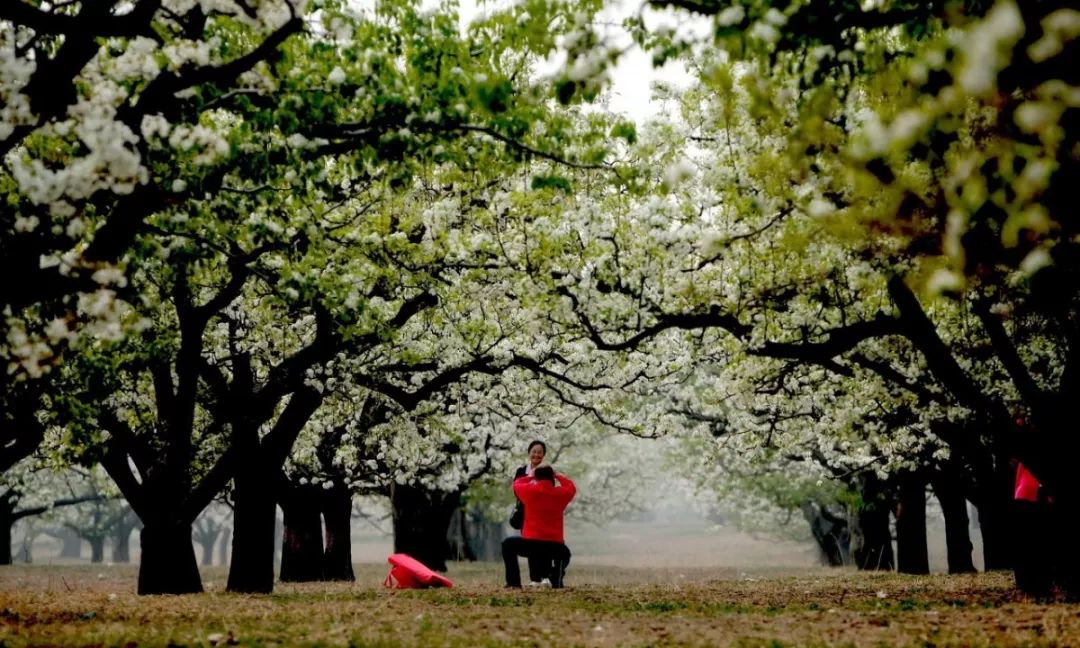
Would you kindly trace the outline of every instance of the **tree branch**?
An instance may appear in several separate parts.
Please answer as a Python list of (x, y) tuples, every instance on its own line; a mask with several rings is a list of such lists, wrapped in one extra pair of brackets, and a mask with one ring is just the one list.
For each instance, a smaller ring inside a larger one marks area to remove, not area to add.
[(101, 460), (102, 465), (119, 488), (125, 499), (138, 516), (145, 523), (150, 512), (144, 497), (144, 485), (139, 483), (132, 472), (128, 463), (128, 454), (114, 444), (110, 444)]
[(25, 517), (35, 516), (53, 509), (63, 507), (70, 506), (92, 501), (103, 501), (112, 499), (100, 494), (93, 494), (57, 500), (48, 505), (35, 507), (27, 509), (18, 510), (13, 513), (10, 519), (15, 521)]
[(974, 304), (973, 310), (981, 322), (989, 337), (994, 350), (1024, 400), (1032, 406), (1037, 407), (1043, 403), (1046, 395), (1039, 387), (1031, 375), (1005, 329), (1001, 320), (991, 313), (989, 301), (984, 298), (979, 298)]
[(1002, 420), (1011, 420), (1004, 405), (982, 393), (977, 384), (959, 365), (911, 290), (901, 277), (892, 277), (888, 283), (888, 292), (899, 311), (903, 333), (923, 355), (933, 375), (964, 405), (975, 411), (995, 416)]
[(843, 375), (851, 375), (850, 369), (838, 365), (832, 360), (844, 353), (853, 349), (866, 340), (879, 337), (902, 334), (900, 318), (880, 313), (873, 319), (855, 323), (829, 330), (820, 342), (767, 342), (757, 349), (751, 349), (749, 353), (760, 356), (799, 360), (825, 365)]
[(855, 353), (850, 356), (851, 362), (876, 374), (887, 382), (902, 388), (920, 397), (923, 402), (939, 402), (943, 400), (942, 395), (928, 389), (920, 383), (910, 380), (888, 362), (883, 360), (873, 360), (861, 353)]
[(195, 485), (184, 501), (181, 513), (181, 520), (194, 521), (206, 507), (225, 487), (233, 477), (236, 463), (239, 459), (241, 454), (238, 448), (231, 445), (218, 459), (210, 469)]
[[(145, 18), (145, 11), (134, 11), (121, 15), (103, 14), (97, 11), (95, 16), (85, 10), (77, 15), (43, 11), (27, 4), (22, 0), (5, 0), (0, 6), (0, 20), (6, 20), (33, 30), (37, 33), (42, 33), (81, 37), (85, 36), (132, 38), (139, 36), (145, 36), (160, 41), (160, 36), (151, 28)], [(155, 7), (161, 4), (155, 0), (144, 0), (141, 4)]]
[(152, 450), (145, 441), (134, 432), (128, 424), (120, 419), (114, 411), (104, 407), (98, 415), (98, 420), (104, 430), (109, 432), (111, 436), (110, 448), (117, 450), (126, 455), (130, 455), (141, 475), (145, 478), (155, 463)]
[(566, 167), (582, 170), (599, 170), (611, 172), (616, 172), (615, 168), (607, 165), (587, 164), (573, 162), (559, 156), (532, 148), (525, 144), (502, 134), (488, 127), (464, 124), (457, 124), (444, 127), (447, 131), (459, 131), (484, 134), (521, 152), (547, 160)]
[(265, 38), (249, 53), (221, 65), (196, 67), (189, 65), (174, 73), (170, 72), (161, 74), (150, 83), (135, 103), (118, 111), (119, 120), (132, 125), (144, 115), (165, 112), (175, 106), (175, 94), (185, 89), (203, 84), (224, 84), (232, 81), (241, 74), (251, 69), (258, 63), (270, 57), (283, 42), (291, 36), (303, 30), (305, 24), (293, 11), (291, 3), (286, 3), (293, 15), (291, 19)]
[(286, 459), (299, 433), (322, 403), (324, 399), (324, 395), (311, 388), (305, 387), (293, 393), (288, 404), (271, 429), (260, 442), (263, 459), (269, 461), (272, 466), (280, 466)]
[(721, 328), (739, 336), (747, 331), (747, 327), (741, 324), (735, 316), (721, 312), (719, 306), (712, 305), (707, 313), (671, 314), (661, 313), (656, 315), (656, 322), (630, 337), (620, 341), (607, 341), (580, 306), (577, 296), (565, 286), (559, 286), (556, 292), (571, 300), (573, 311), (590, 339), (599, 350), (618, 351), (634, 349), (644, 342), (669, 329), (691, 330), (705, 328)]

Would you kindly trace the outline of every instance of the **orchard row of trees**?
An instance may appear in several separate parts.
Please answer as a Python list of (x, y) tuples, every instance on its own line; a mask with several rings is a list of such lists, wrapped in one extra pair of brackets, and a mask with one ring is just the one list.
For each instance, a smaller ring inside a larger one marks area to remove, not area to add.
[[(702, 48), (672, 32), (637, 32), (659, 57), (679, 56), (698, 73), (699, 83), (688, 92), (667, 92), (667, 104), (683, 116), (644, 153), (663, 170), (670, 189), (661, 201), (624, 205), (626, 235), (599, 240), (591, 291), (567, 290), (574, 314), (598, 349), (659, 349), (667, 335), (687, 330), (697, 337), (695, 364), (703, 369), (672, 397), (673, 408), (700, 422), (707, 447), (716, 447), (703, 468), (725, 464), (759, 493), (802, 509), (822, 529), (837, 527), (835, 485), (857, 509), (850, 557), (863, 567), (892, 564), (887, 515), (894, 510), (903, 571), (925, 571), (924, 498), (931, 483), (950, 521), (951, 570), (971, 569), (964, 498), (977, 505), (988, 568), (1011, 566), (1008, 518), (1016, 460), (1033, 469), (1064, 520), (1076, 515), (1077, 485), (1069, 464), (1076, 449), (1069, 414), (1076, 387), (1077, 320), (1076, 243), (1067, 216), (1068, 188), (1077, 175), (1075, 87), (1079, 79), (1073, 66), (1080, 15), (1066, 3), (882, 3), (870, 7), (836, 3), (674, 3), (714, 19), (715, 48)], [(1056, 559), (1060, 584), (1076, 594), (1077, 560), (1067, 548)], [(792, 490), (812, 495), (814, 499), (791, 502)]]
[[(143, 524), (140, 593), (201, 591), (190, 526), (211, 501), (227, 492), (236, 512), (229, 590), (261, 593), (273, 589), (274, 507), (285, 511), (284, 573), (349, 578), (347, 520), (354, 494), (390, 494), (397, 547), (440, 564), (425, 537), (441, 537), (470, 482), (508, 472), (511, 458), (536, 433), (565, 446), (619, 448), (607, 438), (672, 436), (685, 445), (672, 459), (707, 491), (738, 478), (745, 500), (760, 496), (806, 514), (827, 555), (874, 569), (893, 565), (888, 512), (896, 513), (901, 570), (922, 571), (917, 541), (929, 483), (943, 504), (950, 527), (950, 569), (971, 570), (964, 500), (978, 506), (988, 568), (1007, 567), (1010, 460), (1029, 465), (1068, 516), (1080, 503), (1068, 459), (1076, 448), (1067, 417), (1078, 370), (1076, 241), (1064, 210), (1077, 169), (1075, 53), (1080, 17), (1067, 3), (959, 2), (656, 2), (661, 10), (712, 22), (707, 41), (652, 24), (649, 4), (624, 26), (658, 63), (677, 59), (694, 75), (690, 89), (657, 88), (665, 113), (643, 128), (591, 106), (624, 46), (602, 32), (598, 3), (529, 0), (462, 25), (452, 5), (424, 11), (408, 0), (386, 1), (364, 11), (334, 0), (152, 0), (55, 4), (20, 0), (0, 9), (1, 75), (0, 263), (10, 280), (0, 290), (3, 312), (0, 461), (6, 480), (36, 459), (103, 467)], [(602, 510), (633, 503), (626, 489), (609, 486), (627, 466), (616, 457), (588, 466)], [(1076, 589), (1077, 561), (1062, 554), (1063, 586)], [(559, 54), (566, 62), (552, 78), (539, 76), (536, 65)]]

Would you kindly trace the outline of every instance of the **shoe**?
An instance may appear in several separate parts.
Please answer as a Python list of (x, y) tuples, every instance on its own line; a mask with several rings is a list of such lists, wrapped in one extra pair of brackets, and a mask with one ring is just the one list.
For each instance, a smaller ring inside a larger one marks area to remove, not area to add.
[(552, 585), (548, 578), (545, 578), (540, 581), (530, 581), (528, 586), (532, 588), (540, 588), (551, 587)]

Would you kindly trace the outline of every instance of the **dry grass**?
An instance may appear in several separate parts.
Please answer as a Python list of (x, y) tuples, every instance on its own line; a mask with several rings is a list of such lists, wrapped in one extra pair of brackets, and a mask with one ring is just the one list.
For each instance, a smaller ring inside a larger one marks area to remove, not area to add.
[(273, 596), (240, 596), (223, 593), (224, 572), (219, 568), (206, 571), (208, 594), (177, 597), (138, 597), (133, 593), (135, 572), (131, 567), (0, 567), (0, 646), (63, 645), (174, 645), (205, 646), (230, 641), (253, 646), (332, 645), (377, 646), (656, 646), (679, 645), (780, 646), (1080, 646), (1080, 605), (1033, 603), (1014, 593), (1008, 575), (906, 577), (813, 569), (742, 572), (736, 569), (622, 569), (598, 566), (572, 566), (566, 591), (504, 591), (498, 565), (453, 565), (449, 574), (459, 585), (453, 590), (387, 591), (378, 586), (385, 572), (379, 565), (360, 565), (356, 584), (279, 585)]

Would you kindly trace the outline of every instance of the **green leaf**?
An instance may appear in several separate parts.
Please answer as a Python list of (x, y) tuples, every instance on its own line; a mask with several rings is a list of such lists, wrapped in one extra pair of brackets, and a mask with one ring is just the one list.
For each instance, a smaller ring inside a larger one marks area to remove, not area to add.
[(550, 188), (560, 190), (569, 194), (572, 190), (572, 186), (569, 180), (561, 176), (539, 175), (532, 178), (531, 185), (532, 189), (537, 190)]
[(631, 122), (622, 122), (615, 125), (611, 130), (610, 135), (615, 138), (619, 138), (623, 139), (629, 144), (635, 144), (637, 140), (637, 133), (635, 124)]
[(574, 96), (577, 90), (577, 83), (572, 80), (560, 80), (556, 85), (556, 96), (561, 104), (566, 105), (570, 103)]

